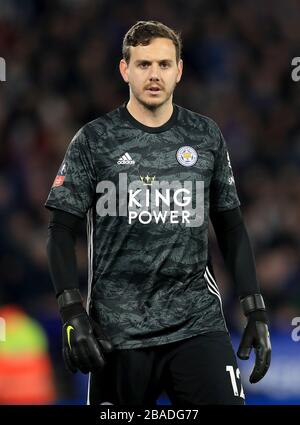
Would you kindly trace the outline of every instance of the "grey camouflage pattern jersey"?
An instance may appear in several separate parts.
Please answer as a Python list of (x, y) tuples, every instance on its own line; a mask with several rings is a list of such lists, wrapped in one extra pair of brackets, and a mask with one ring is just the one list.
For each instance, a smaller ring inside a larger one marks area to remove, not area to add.
[[(83, 126), (74, 137), (70, 144), (46, 202), (46, 207), (60, 209), (87, 219), (89, 255), (89, 283), (88, 308), (90, 313), (99, 323), (115, 347), (119, 349), (152, 346), (176, 341), (203, 333), (220, 330), (227, 330), (223, 315), (220, 295), (208, 262), (208, 225), (210, 211), (221, 211), (236, 208), (239, 204), (226, 144), (220, 130), (213, 120), (174, 104), (172, 117), (163, 125), (155, 128), (145, 126), (134, 119), (124, 105)], [(138, 189), (129, 191), (136, 182)], [(159, 197), (158, 192), (165, 196), (163, 202)]]

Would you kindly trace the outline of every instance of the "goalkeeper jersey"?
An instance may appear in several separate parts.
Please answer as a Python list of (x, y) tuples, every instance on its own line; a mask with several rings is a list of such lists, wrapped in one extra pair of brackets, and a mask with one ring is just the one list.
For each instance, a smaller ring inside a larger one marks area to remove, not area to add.
[(219, 291), (208, 262), (208, 227), (210, 211), (224, 211), (240, 206), (226, 144), (219, 129), (212, 119), (173, 104), (172, 117), (160, 127), (148, 127), (136, 120), (123, 105), (83, 126), (71, 141), (45, 204), (49, 208), (59, 209), (87, 219), (89, 269), (88, 278), (88, 309), (93, 318), (98, 321), (115, 347), (120, 349), (143, 347), (164, 344), (211, 331), (226, 331)]

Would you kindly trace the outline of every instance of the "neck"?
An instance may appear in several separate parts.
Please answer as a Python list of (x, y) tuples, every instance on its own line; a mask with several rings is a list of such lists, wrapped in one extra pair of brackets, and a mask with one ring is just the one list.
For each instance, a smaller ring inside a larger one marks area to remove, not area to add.
[(127, 109), (132, 116), (138, 121), (144, 125), (151, 127), (158, 127), (164, 124), (171, 118), (173, 111), (172, 96), (169, 101), (162, 105), (154, 109), (149, 109), (140, 103), (134, 98), (131, 97), (127, 105)]

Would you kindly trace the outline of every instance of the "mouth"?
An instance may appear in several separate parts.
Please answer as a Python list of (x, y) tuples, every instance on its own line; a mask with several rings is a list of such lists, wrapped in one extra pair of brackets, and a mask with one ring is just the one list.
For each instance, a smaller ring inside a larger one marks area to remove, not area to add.
[(153, 95), (159, 94), (162, 91), (160, 87), (156, 86), (152, 86), (148, 88), (147, 87), (146, 92), (147, 92)]

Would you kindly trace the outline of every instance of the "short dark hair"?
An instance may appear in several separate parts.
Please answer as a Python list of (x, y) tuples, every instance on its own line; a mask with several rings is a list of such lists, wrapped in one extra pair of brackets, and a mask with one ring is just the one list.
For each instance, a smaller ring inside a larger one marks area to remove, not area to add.
[(156, 38), (165, 38), (170, 39), (173, 43), (175, 47), (176, 51), (176, 59), (177, 63), (181, 59), (182, 43), (180, 34), (162, 23), (158, 21), (139, 21), (128, 30), (124, 37), (122, 49), (123, 57), (128, 64), (130, 60), (130, 46), (145, 45), (143, 46), (150, 44), (151, 41)]

